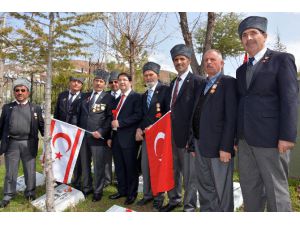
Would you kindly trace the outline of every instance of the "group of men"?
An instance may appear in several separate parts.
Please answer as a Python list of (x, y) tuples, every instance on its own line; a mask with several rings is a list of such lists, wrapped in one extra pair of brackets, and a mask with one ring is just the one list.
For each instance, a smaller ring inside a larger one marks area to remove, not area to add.
[[(125, 206), (134, 203), (137, 197), (138, 181), (138, 163), (137, 158), (139, 142), (141, 144), (141, 169), (143, 177), (143, 197), (136, 204), (141, 206), (152, 202), (153, 208), (162, 212), (169, 212), (182, 205), (182, 188), (184, 189), (183, 204), (183, 211), (192, 212), (196, 210), (198, 193), (200, 204), (200, 211), (222, 211), (229, 212), (234, 210), (233, 197), (233, 186), (234, 154), (238, 154), (238, 167), (245, 211), (292, 211), (288, 185), (288, 167), (290, 150), (294, 145), (297, 134), (298, 83), (294, 57), (290, 54), (273, 51), (265, 47), (267, 36), (267, 18), (252, 16), (243, 20), (237, 29), (243, 46), (249, 56), (249, 60), (237, 69), (236, 79), (223, 74), (224, 63), (221, 52), (215, 49), (208, 50), (204, 55), (204, 68), (207, 75), (206, 79), (193, 74), (189, 70), (193, 50), (183, 44), (175, 45), (170, 52), (178, 76), (167, 86), (159, 82), (160, 65), (153, 62), (146, 63), (143, 67), (143, 75), (147, 91), (141, 95), (133, 91), (131, 84), (132, 76), (126, 73), (107, 72), (103, 70), (95, 70), (92, 93), (80, 93), (84, 80), (80, 78), (70, 78), (70, 90), (59, 94), (54, 118), (76, 125), (87, 130), (83, 140), (73, 176), (72, 185), (82, 190), (85, 196), (93, 193), (93, 202), (101, 201), (104, 187), (112, 182), (111, 161), (113, 155), (117, 183), (117, 192), (108, 197), (113, 200), (125, 197)], [(4, 185), (4, 197), (0, 206), (6, 207), (16, 191), (17, 169), (20, 157), (23, 163), (26, 185), (25, 196), (29, 199), (35, 199), (35, 158), (37, 151), (37, 130), (43, 131), (43, 122), (40, 108), (27, 100), (31, 84), (23, 80), (17, 80), (14, 84), (16, 101), (3, 106), (0, 122), (1, 153), (5, 153), (6, 175)], [(173, 165), (175, 187), (167, 193), (169, 201), (164, 206), (165, 192), (152, 196), (149, 167), (144, 131), (149, 128), (163, 115), (171, 109)], [(105, 91), (108, 81), (111, 91)], [(91, 172), (91, 161), (94, 167), (94, 176)]]

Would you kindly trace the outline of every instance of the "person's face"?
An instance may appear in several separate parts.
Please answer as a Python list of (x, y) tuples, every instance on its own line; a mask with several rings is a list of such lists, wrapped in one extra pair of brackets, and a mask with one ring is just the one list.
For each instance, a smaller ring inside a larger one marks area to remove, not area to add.
[(217, 73), (221, 71), (224, 65), (224, 62), (220, 56), (214, 51), (209, 51), (205, 53), (204, 58), (204, 67), (205, 71), (208, 75), (209, 76), (213, 76), (217, 74)]
[(245, 30), (242, 34), (242, 39), (241, 37), (242, 44), (244, 48), (248, 53), (251, 56), (249, 57), (254, 57), (258, 52), (264, 48), (267, 35), (266, 33), (263, 33), (257, 29), (250, 28), (250, 29)]
[(76, 80), (73, 80), (69, 82), (69, 87), (71, 92), (74, 93), (80, 91), (81, 91), (83, 85), (80, 81)]
[(106, 85), (105, 81), (103, 79), (95, 78), (93, 81), (93, 87), (94, 91), (99, 92), (104, 90)]
[(157, 74), (151, 70), (148, 70), (143, 73), (144, 81), (147, 87), (150, 88), (151, 88), (157, 83), (158, 79), (158, 74)]
[(179, 75), (181, 75), (187, 71), (190, 64), (191, 60), (185, 56), (181, 55), (179, 55), (175, 57), (173, 61), (175, 68)]
[(28, 98), (30, 94), (29, 89), (28, 91), (27, 87), (22, 85), (23, 86), (16, 86), (14, 89), (14, 95), (16, 100), (21, 103), (25, 102)]
[(119, 90), (119, 87), (118, 80), (112, 80), (114, 81), (110, 81), (109, 84), (110, 89), (115, 92)]
[(129, 80), (127, 76), (121, 75), (120, 75), (118, 79), (119, 87), (122, 93), (124, 93), (130, 89), (131, 87), (131, 82)]

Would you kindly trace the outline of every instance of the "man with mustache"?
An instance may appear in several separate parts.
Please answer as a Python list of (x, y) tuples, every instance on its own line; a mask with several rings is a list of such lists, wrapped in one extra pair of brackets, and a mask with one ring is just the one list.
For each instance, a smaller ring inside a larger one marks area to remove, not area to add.
[(245, 211), (264, 211), (267, 205), (267, 211), (291, 211), (291, 203), (288, 186), (288, 169), (290, 149), (292, 149), (296, 140), (297, 132), (298, 85), (297, 78), (297, 73), (294, 56), (288, 53), (273, 51), (266, 48), (265, 44), (267, 37), (267, 18), (255, 16), (250, 16), (242, 21), (237, 29), (243, 46), (249, 55), (249, 60), (238, 68), (236, 72), (239, 102), (238, 109), (238, 126), (237, 131), (240, 180), (242, 191)]

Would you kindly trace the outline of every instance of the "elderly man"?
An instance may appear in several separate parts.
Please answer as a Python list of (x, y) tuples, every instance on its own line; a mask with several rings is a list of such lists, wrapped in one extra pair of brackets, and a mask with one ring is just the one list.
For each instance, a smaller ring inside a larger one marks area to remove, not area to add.
[[(112, 117), (112, 113), (113, 97), (104, 90), (108, 81), (109, 73), (98, 68), (94, 73), (95, 76), (93, 80), (93, 91), (87, 95), (87, 97), (81, 104), (79, 112), (79, 121), (78, 126), (90, 132), (86, 132), (81, 145), (81, 159), (83, 183), (83, 192), (86, 197), (93, 192), (93, 197), (92, 201), (95, 202), (102, 200), (103, 193), (105, 174), (105, 163), (106, 140), (111, 132), (110, 124)], [(91, 170), (91, 161), (93, 161), (94, 169), (94, 179), (92, 179)], [(95, 185), (93, 190), (92, 181)]]
[(242, 21), (239, 26), (238, 31), (240, 38), (244, 48), (249, 54), (249, 61), (238, 68), (236, 72), (239, 102), (238, 111), (238, 127), (237, 131), (240, 180), (244, 202), (244, 207), (245, 211), (264, 211), (267, 204), (267, 211), (291, 211), (291, 204), (288, 186), (288, 169), (290, 149), (293, 148), (297, 134), (297, 109), (298, 105), (297, 101), (298, 93), (297, 72), (295, 64), (294, 56), (288, 53), (277, 52), (266, 48), (265, 44), (267, 37), (267, 18), (255, 16), (250, 16)]
[[(58, 96), (54, 113), (54, 118), (74, 125), (77, 125), (78, 121), (78, 113), (80, 105), (82, 101), (85, 97), (85, 94), (81, 93), (81, 90), (84, 82), (84, 78), (76, 77), (70, 77), (69, 82), (69, 90), (60, 93)], [(81, 190), (81, 169), (82, 171), (81, 165), (80, 152), (76, 163), (73, 174), (72, 185), (77, 189)]]
[(198, 187), (201, 212), (228, 212), (233, 211), (234, 207), (233, 200), (233, 171), (234, 141), (236, 126), (236, 113), (237, 107), (236, 82), (234, 78), (225, 75), (221, 72), (224, 65), (221, 53), (217, 50), (211, 49), (204, 54), (204, 67), (208, 81), (204, 89), (198, 89), (196, 94), (197, 98), (192, 118), (192, 131), (193, 135), (196, 159), (195, 166), (195, 174)]
[(169, 97), (168, 95), (169, 87), (160, 83), (159, 79), (160, 65), (156, 63), (152, 62), (147, 62), (143, 67), (143, 73), (144, 81), (147, 87), (147, 91), (143, 94), (142, 99), (142, 104), (143, 118), (136, 132), (136, 141), (142, 141), (142, 150), (141, 167), (143, 178), (143, 198), (137, 202), (137, 205), (141, 206), (146, 204), (154, 199), (153, 204), (154, 209), (158, 210), (162, 207), (164, 199), (164, 193), (161, 193), (157, 196), (153, 197), (151, 190), (150, 177), (148, 157), (147, 153), (146, 144), (144, 139), (144, 135), (145, 129), (149, 127), (154, 123), (169, 110)]
[(173, 161), (175, 185), (174, 189), (168, 192), (169, 202), (166, 206), (162, 207), (160, 211), (165, 212), (174, 210), (177, 207), (181, 205), (182, 175), (183, 178), (185, 194), (184, 199), (184, 211), (194, 211), (196, 207), (196, 202), (197, 198), (196, 193), (196, 188), (193, 182), (194, 162), (195, 158), (187, 150), (188, 138), (191, 125), (192, 112), (195, 102), (195, 96), (196, 90), (200, 89), (205, 81), (198, 76), (194, 75), (189, 71), (189, 67), (191, 60), (192, 50), (183, 44), (178, 44), (173, 47), (170, 52), (175, 68), (178, 73), (176, 78), (171, 82), (169, 95), (171, 111), (172, 136)]
[(16, 193), (16, 184), (18, 173), (19, 162), (21, 159), (22, 162), (25, 179), (26, 188), (24, 194), (27, 200), (35, 200), (36, 178), (36, 158), (38, 150), (38, 130), (43, 136), (44, 132), (44, 121), (42, 117), (42, 111), (40, 107), (28, 101), (28, 98), (30, 94), (31, 84), (26, 78), (18, 78), (13, 84), (13, 86), (15, 101), (3, 106), (0, 122), (0, 134), (1, 140), (0, 155), (4, 153), (5, 155), (5, 165), (6, 171), (4, 185), (4, 196), (2, 202), (0, 203), (0, 207), (3, 208), (7, 206)]

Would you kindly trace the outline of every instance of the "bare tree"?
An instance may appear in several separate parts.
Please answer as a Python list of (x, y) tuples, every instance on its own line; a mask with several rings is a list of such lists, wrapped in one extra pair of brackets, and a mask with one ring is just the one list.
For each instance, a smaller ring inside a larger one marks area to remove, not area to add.
[(281, 41), (279, 30), (277, 29), (276, 35), (276, 39), (274, 44), (273, 46), (274, 50), (282, 52), (287, 52), (286, 47)]

